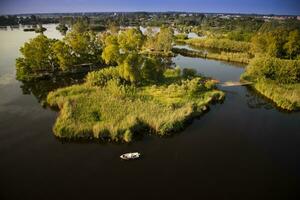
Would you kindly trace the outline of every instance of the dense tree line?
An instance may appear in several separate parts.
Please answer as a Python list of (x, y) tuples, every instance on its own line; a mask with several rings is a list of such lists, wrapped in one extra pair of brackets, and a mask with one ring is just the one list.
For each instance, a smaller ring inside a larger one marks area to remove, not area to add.
[(101, 53), (102, 49), (101, 45), (95, 33), (87, 30), (85, 24), (81, 22), (78, 22), (62, 41), (48, 38), (45, 35), (41, 34), (27, 42), (19, 49), (22, 54), (22, 57), (18, 58), (16, 63), (17, 73), (17, 78), (22, 79), (28, 79), (32, 77), (41, 75), (45, 73), (53, 73), (59, 71), (68, 71), (76, 69), (76, 66), (83, 64), (97, 65), (102, 63)]
[(296, 29), (289, 31), (285, 29), (280, 28), (276, 29), (277, 30), (266, 32), (258, 32), (252, 39), (252, 52), (255, 54), (265, 54), (273, 57), (282, 58), (295, 59), (299, 58), (300, 54), (300, 29)]
[(58, 21), (58, 19), (51, 17), (45, 17), (41, 18), (34, 15), (24, 17), (20, 17), (12, 15), (8, 15), (10, 16), (0, 16), (0, 26), (9, 26), (22, 24), (23, 25), (35, 25), (40, 24), (57, 23)]
[(264, 56), (265, 57), (257, 57), (253, 59), (252, 60), (249, 65), (247, 69), (247, 76), (260, 79), (262, 79), (260, 78), (272, 80), (280, 84), (288, 84), (299, 83), (300, 81), (300, 61), (298, 60), (289, 60), (276, 58), (272, 57), (268, 57)]
[(156, 34), (150, 33), (148, 31), (147, 35), (143, 35), (139, 29), (133, 28), (117, 33), (113, 34), (113, 33), (103, 35), (102, 39), (104, 46), (102, 57), (107, 65), (117, 65), (119, 74), (124, 80), (129, 81), (133, 83), (139, 83), (143, 80), (149, 81), (158, 79), (162, 76), (163, 70), (163, 66), (159, 60), (159, 59), (150, 58), (142, 55), (140, 52), (144, 49), (149, 49), (158, 51), (163, 52), (168, 52), (171, 50), (172, 46), (173, 33), (171, 29), (167, 28), (161, 28), (160, 32)]
[(173, 31), (169, 28), (161, 28), (160, 32), (156, 34), (151, 34), (145, 35), (138, 29), (132, 28), (122, 31), (116, 30), (112, 27), (109, 31), (97, 34), (89, 29), (89, 24), (83, 20), (78, 20), (72, 27), (71, 31), (67, 33), (63, 40), (57, 40), (48, 38), (42, 34), (25, 43), (21, 49), (22, 57), (18, 58), (16, 63), (17, 69), (17, 77), (20, 79), (30, 79), (31, 77), (38, 76), (49, 73), (54, 73), (60, 71), (67, 72), (79, 69), (84, 65), (103, 67), (107, 65), (114, 66), (118, 66), (120, 78), (133, 83), (139, 83), (143, 80), (155, 80), (160, 78), (162, 74), (163, 65), (160, 59), (156, 59), (145, 56), (142, 52), (149, 49), (164, 53), (168, 53), (172, 47)]

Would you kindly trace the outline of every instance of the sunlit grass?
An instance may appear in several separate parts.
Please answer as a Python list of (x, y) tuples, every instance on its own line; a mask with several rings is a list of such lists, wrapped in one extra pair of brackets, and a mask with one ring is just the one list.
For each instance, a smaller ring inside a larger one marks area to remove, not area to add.
[(172, 84), (167, 84), (153, 85), (140, 87), (120, 84), (117, 80), (112, 79), (103, 87), (92, 86), (88, 84), (76, 85), (62, 89), (49, 93), (47, 100), (50, 105), (59, 107), (60, 113), (55, 124), (53, 129), (56, 136), (63, 138), (89, 138), (110, 139), (116, 141), (120, 141), (130, 142), (134, 135), (146, 129), (149, 129), (156, 134), (163, 135), (182, 129), (188, 119), (200, 114), (205, 110), (207, 105), (213, 101), (218, 101), (224, 99), (224, 93), (213, 88), (207, 81), (200, 77), (196, 77), (190, 80), (177, 80)]
[(300, 84), (279, 84), (273, 81), (267, 80), (260, 80), (256, 82), (254, 86), (256, 90), (268, 98), (275, 102), (277, 106), (286, 110), (291, 110), (289, 111), (296, 110), (300, 110)]

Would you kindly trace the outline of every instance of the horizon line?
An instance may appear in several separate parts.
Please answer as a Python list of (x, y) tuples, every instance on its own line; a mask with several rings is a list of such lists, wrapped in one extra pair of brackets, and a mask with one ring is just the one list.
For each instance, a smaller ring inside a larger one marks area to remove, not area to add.
[(236, 14), (243, 15), (264, 15), (271, 16), (269, 15), (280, 16), (300, 16), (300, 14), (280, 14), (266, 13), (262, 13), (242, 12), (212, 12), (192, 11), (179, 11), (181, 10), (175, 11), (177, 10), (171, 11), (151, 11), (137, 10), (135, 11), (87, 11), (79, 12), (81, 11), (67, 12), (32, 12), (16, 13), (4, 14), (0, 14), (0, 16), (19, 15), (36, 15), (55, 14), (76, 14), (83, 13), (81, 14), (90, 13), (181, 13), (200, 14), (227, 14), (232, 15)]

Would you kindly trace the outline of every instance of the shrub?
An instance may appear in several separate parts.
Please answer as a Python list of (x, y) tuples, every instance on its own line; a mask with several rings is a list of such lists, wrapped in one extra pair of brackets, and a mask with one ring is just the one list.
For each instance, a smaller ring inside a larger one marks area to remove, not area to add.
[(164, 73), (164, 76), (167, 77), (180, 77), (181, 75), (181, 70), (179, 66), (177, 66), (174, 68), (166, 69)]
[(278, 83), (286, 84), (297, 83), (300, 81), (300, 61), (298, 60), (287, 60), (270, 57), (255, 57), (251, 62), (247, 68), (246, 73), (247, 76), (250, 76), (256, 78), (264, 78), (276, 81)]
[(121, 80), (120, 74), (119, 73), (119, 69), (116, 67), (109, 67), (97, 71), (91, 72), (88, 73), (86, 77), (86, 83), (91, 86), (104, 86), (109, 80), (113, 79), (117, 80)]

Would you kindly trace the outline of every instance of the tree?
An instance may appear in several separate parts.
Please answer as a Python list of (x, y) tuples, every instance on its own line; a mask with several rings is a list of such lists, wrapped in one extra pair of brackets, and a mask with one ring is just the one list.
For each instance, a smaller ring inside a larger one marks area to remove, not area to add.
[(64, 24), (66, 23), (60, 23), (56, 28), (56, 30), (61, 31), (59, 32), (63, 35), (67, 35), (66, 34), (68, 30), (68, 27)]
[(144, 81), (156, 81), (162, 78), (164, 69), (163, 65), (160, 61), (160, 60), (152, 58), (143, 58), (143, 62), (141, 66), (141, 77), (142, 77)]
[(105, 62), (106, 64), (115, 65), (119, 63), (120, 63), (119, 60), (121, 56), (118, 41), (118, 37), (115, 35), (103, 35), (103, 37), (102, 39), (105, 47), (104, 48), (102, 54), (102, 58)]
[(20, 48), (20, 52), (22, 53), (23, 58), (18, 61), (21, 66), (23, 62), (23, 65), (30, 68), (32, 72), (43, 71), (54, 71), (56, 65), (55, 61), (55, 57), (52, 50), (52, 46), (55, 42), (56, 40), (48, 38), (44, 35), (41, 34), (36, 37), (25, 43), (23, 47)]
[(258, 33), (258, 34), (252, 37), (251, 42), (252, 46), (251, 46), (252, 48), (251, 49), (253, 54), (262, 54), (266, 53), (267, 42), (266, 39), (265, 35), (263, 34)]
[(273, 31), (264, 33), (259, 33), (252, 38), (252, 49), (254, 54), (265, 54), (269, 56), (281, 58), (283, 58), (287, 55), (284, 49), (284, 44), (286, 43), (287, 37), (287, 31), (284, 29), (278, 28)]
[(147, 29), (145, 33), (146, 35), (146, 40), (144, 44), (147, 49), (154, 50), (155, 48), (156, 36), (152, 28), (151, 27), (147, 27)]
[(119, 34), (118, 39), (119, 46), (122, 50), (126, 52), (131, 51), (138, 51), (141, 49), (144, 39), (143, 40), (143, 35), (141, 31), (134, 28), (133, 28), (125, 31), (123, 31)]
[(58, 61), (59, 66), (61, 70), (66, 71), (72, 68), (73, 66), (76, 62), (76, 57), (72, 54), (72, 50), (71, 47), (70, 47), (63, 42), (61, 41), (57, 41), (53, 46), (53, 52), (54, 52), (56, 57)]
[(72, 30), (72, 31), (68, 33), (64, 39), (64, 41), (71, 49), (72, 53), (76, 58), (76, 62), (74, 62), (78, 64), (89, 63), (96, 63), (101, 62), (101, 56), (102, 48), (101, 43), (97, 42), (97, 38), (94, 32), (85, 32), (81, 33), (75, 30)]
[(138, 83), (141, 79), (140, 64), (140, 60), (137, 53), (131, 53), (126, 57), (124, 61), (120, 66), (120, 75), (126, 80), (131, 82), (132, 83)]
[(114, 65), (119, 63), (119, 60), (121, 56), (120, 57), (119, 46), (115, 44), (111, 44), (107, 46), (106, 46), (103, 51), (102, 54), (102, 58), (105, 62), (107, 64)]
[(266, 35), (267, 39), (267, 51), (268, 55), (275, 57), (281, 58), (285, 56), (285, 53), (283, 47), (287, 37), (287, 33), (285, 30), (281, 29), (278, 29), (274, 31), (269, 33)]
[(295, 56), (299, 54), (300, 52), (300, 35), (298, 30), (295, 30), (290, 32), (286, 43), (285, 42), (284, 48), (291, 59)]
[(89, 30), (89, 26), (87, 22), (85, 21), (82, 20), (84, 19), (78, 19), (72, 26), (72, 30), (73, 32), (82, 33), (87, 32)]
[(157, 36), (156, 41), (155, 49), (160, 51), (169, 52), (172, 48), (173, 34), (173, 30), (170, 28), (166, 28), (162, 27), (160, 30), (160, 31)]

